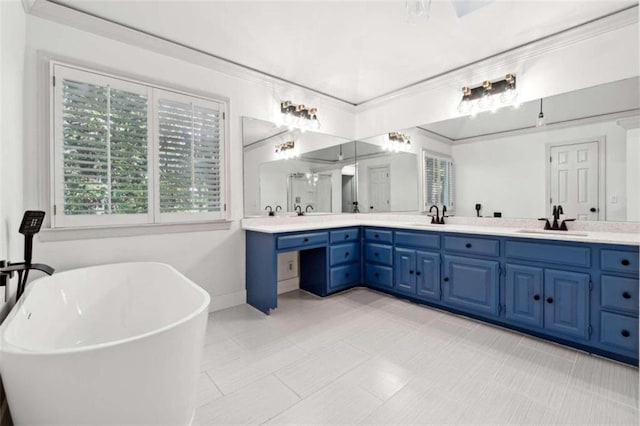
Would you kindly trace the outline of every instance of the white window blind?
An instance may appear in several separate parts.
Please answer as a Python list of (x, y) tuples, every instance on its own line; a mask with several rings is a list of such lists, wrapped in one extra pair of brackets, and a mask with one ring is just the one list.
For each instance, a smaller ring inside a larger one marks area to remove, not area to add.
[(225, 218), (223, 182), (224, 168), (223, 154), (224, 130), (223, 119), (224, 103), (172, 92), (140, 83), (56, 64), (52, 67), (55, 83), (53, 89), (53, 183), (53, 227), (98, 226), (143, 223), (176, 222)]
[(454, 207), (453, 198), (453, 164), (450, 158), (435, 156), (425, 151), (424, 154), (424, 191), (425, 209), (432, 205), (447, 206), (448, 211), (452, 211)]
[(202, 105), (203, 101), (187, 103), (170, 99), (159, 98), (158, 102), (159, 152), (159, 177), (160, 213), (212, 213), (221, 211), (221, 130), (221, 112), (216, 104)]

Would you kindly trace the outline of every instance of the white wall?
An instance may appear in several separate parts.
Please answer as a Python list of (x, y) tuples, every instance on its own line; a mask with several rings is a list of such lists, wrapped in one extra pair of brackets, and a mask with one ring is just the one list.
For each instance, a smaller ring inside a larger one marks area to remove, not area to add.
[(626, 169), (627, 201), (627, 215), (626, 219), (629, 221), (640, 221), (640, 128), (627, 130), (627, 147), (626, 156), (628, 165)]
[[(26, 18), (20, 1), (16, 0), (0, 1), (0, 160), (0, 259), (21, 260), (23, 252), (23, 238), (17, 231), (21, 220), (23, 207), (22, 193), (23, 174), (24, 110), (23, 94), (24, 84), (24, 52), (26, 40)], [(0, 313), (0, 318), (4, 318), (5, 308)], [(0, 295), (0, 305), (5, 296)], [(4, 289), (0, 287), (0, 292), (4, 293)]]
[[(249, 116), (270, 121), (274, 106), (281, 99), (274, 99), (274, 90), (297, 102), (319, 106), (324, 131), (349, 138), (353, 136), (353, 110), (317, 95), (294, 88), (280, 87), (276, 90), (262, 81), (237, 78), (211, 69), (28, 15), (25, 71), (26, 83), (25, 98), (27, 115), (24, 120), (26, 128), (25, 154), (21, 156), (22, 138), (14, 137), (2, 142), (11, 153), (2, 162), (15, 164), (17, 169), (26, 173), (23, 186), (17, 176), (10, 181), (18, 184), (15, 196), (12, 200), (19, 209), (45, 207), (40, 205), (41, 178), (37, 171), (46, 169), (47, 159), (42, 157), (43, 149), (49, 142), (46, 133), (38, 129), (38, 116), (42, 119), (44, 99), (42, 95), (48, 77), (41, 71), (45, 68), (38, 60), (38, 51), (140, 76), (169, 85), (220, 95), (230, 99), (230, 158), (231, 198), (229, 202), (233, 222), (229, 231), (213, 231), (51, 242), (35, 241), (34, 260), (52, 265), (59, 271), (88, 265), (141, 260), (168, 262), (206, 289), (212, 296), (212, 309), (245, 302), (244, 261), (244, 233), (240, 228), (239, 219), (243, 216), (241, 116)], [(21, 68), (13, 72), (8, 86), (20, 86)], [(23, 121), (19, 117), (9, 116), (19, 123)], [(15, 97), (20, 100), (19, 88)]]
[[(626, 131), (613, 121), (579, 126), (486, 140), (452, 146), (452, 153), (454, 164), (456, 215), (463, 216), (475, 216), (475, 203), (482, 203), (482, 216), (492, 216), (494, 211), (502, 211), (503, 217), (518, 218), (533, 218), (544, 217), (549, 204), (546, 193), (546, 174), (548, 159), (545, 148), (548, 143), (568, 142), (605, 136), (606, 142), (606, 220), (626, 220)], [(618, 195), (618, 203), (611, 203), (611, 195)]]
[(632, 18), (628, 15), (638, 14), (637, 10), (630, 10), (619, 16), (610, 17), (595, 24), (597, 30), (583, 27), (527, 48), (478, 63), (472, 66), (427, 82), (399, 93), (360, 105), (356, 109), (356, 137), (363, 138), (388, 132), (441, 121), (460, 116), (456, 109), (461, 97), (460, 87), (478, 84), (487, 79), (491, 80), (509, 73), (516, 74), (518, 88), (522, 102), (551, 96), (637, 76), (640, 70), (639, 39), (637, 17)]

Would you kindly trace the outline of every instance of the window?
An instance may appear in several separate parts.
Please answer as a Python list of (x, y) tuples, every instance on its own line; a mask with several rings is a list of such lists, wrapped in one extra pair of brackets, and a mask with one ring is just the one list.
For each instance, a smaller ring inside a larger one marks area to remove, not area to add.
[(224, 103), (66, 66), (55, 63), (52, 68), (54, 77), (53, 98), (53, 202), (54, 206), (53, 227), (95, 226), (202, 221), (226, 218), (224, 196)]
[(453, 164), (450, 158), (436, 155), (423, 150), (424, 190), (425, 210), (432, 205), (443, 206), (447, 206), (448, 211), (453, 211), (454, 206), (453, 199)]

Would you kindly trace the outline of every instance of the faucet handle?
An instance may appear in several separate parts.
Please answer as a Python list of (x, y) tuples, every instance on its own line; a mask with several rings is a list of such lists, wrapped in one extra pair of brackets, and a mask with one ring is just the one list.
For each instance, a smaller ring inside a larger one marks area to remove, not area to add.
[(572, 219), (564, 219), (561, 224), (560, 229), (560, 230), (564, 231), (568, 231), (568, 229), (566, 225), (566, 222), (571, 222), (577, 220), (574, 218), (570, 218)]
[(539, 221), (545, 221), (545, 225), (544, 228), (545, 230), (549, 230), (551, 229), (551, 225), (549, 221), (549, 219), (545, 218), (538, 218)]

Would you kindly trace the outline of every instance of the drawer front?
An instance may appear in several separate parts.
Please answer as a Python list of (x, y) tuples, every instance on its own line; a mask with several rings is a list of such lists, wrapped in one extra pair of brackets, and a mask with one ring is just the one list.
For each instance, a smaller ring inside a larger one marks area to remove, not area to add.
[(393, 288), (393, 271), (391, 267), (384, 266), (371, 264), (365, 264), (365, 274), (366, 284), (377, 287), (388, 288)]
[(591, 267), (591, 249), (588, 247), (557, 245), (548, 244), (533, 242), (515, 241), (507, 240), (505, 246), (505, 256), (509, 258), (528, 260), (532, 261), (580, 267)]
[(351, 285), (359, 284), (360, 280), (360, 263), (355, 263), (331, 268), (330, 277), (330, 289), (335, 289)]
[(320, 232), (318, 233), (310, 233), (300, 234), (278, 237), (277, 240), (277, 248), (280, 249), (309, 246), (310, 246), (328, 242), (328, 232)]
[(348, 243), (344, 244), (334, 245), (330, 247), (330, 264), (335, 265), (343, 263), (349, 263), (356, 262), (360, 260), (360, 243)]
[(601, 281), (601, 307), (606, 308), (622, 310), (631, 313), (638, 314), (638, 298), (639, 284), (638, 279), (609, 276), (602, 276)]
[(638, 253), (612, 250), (601, 250), (601, 269), (609, 271), (622, 272), (638, 274), (639, 262)]
[(617, 348), (632, 351), (637, 354), (638, 348), (638, 318), (605, 312), (601, 312), (600, 319), (600, 340), (603, 344)]
[(368, 262), (373, 262), (391, 266), (393, 253), (392, 252), (392, 246), (386, 245), (369, 243), (365, 245), (365, 260)]
[(396, 245), (409, 246), (410, 247), (440, 249), (440, 236), (432, 234), (425, 233), (411, 232), (406, 232), (397, 231), (395, 234), (395, 241)]
[(499, 256), (499, 241), (497, 240), (473, 238), (460, 237), (444, 236), (444, 246), (445, 250), (471, 254), (489, 256)]
[(371, 241), (385, 243), (392, 243), (392, 231), (377, 229), (373, 228), (365, 229), (365, 239)]
[(330, 232), (330, 244), (347, 242), (358, 241), (360, 234), (359, 228), (347, 228), (349, 229), (338, 230)]

